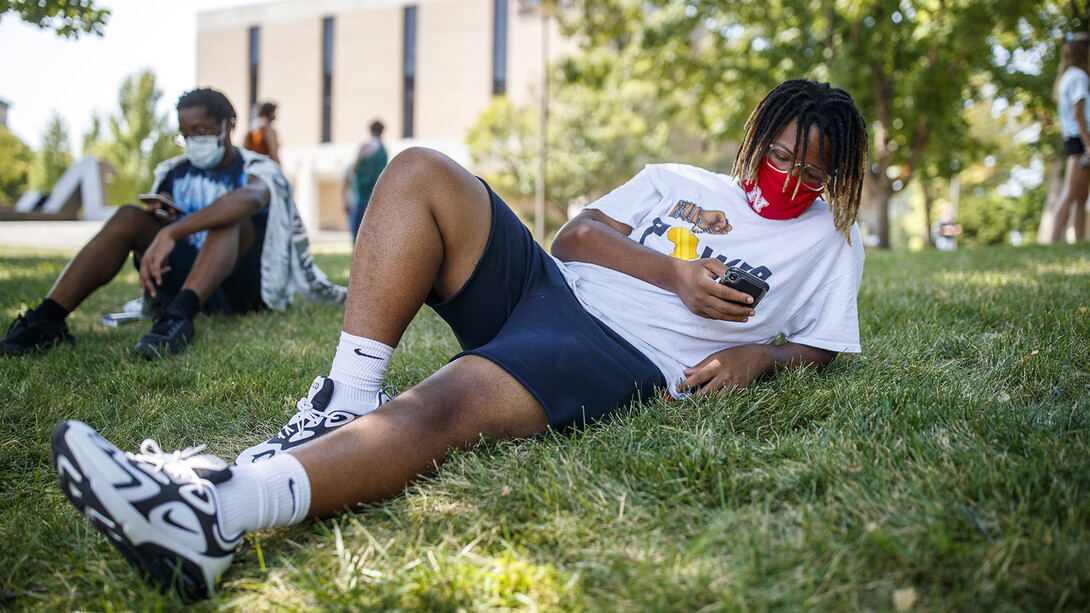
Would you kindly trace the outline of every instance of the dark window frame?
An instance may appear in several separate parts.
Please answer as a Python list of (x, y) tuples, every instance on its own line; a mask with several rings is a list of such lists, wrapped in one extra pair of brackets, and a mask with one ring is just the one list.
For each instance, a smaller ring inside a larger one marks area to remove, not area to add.
[(334, 17), (330, 16), (323, 19), (322, 44), (322, 104), (321, 127), (321, 143), (331, 143), (332, 123), (332, 95), (333, 65)]
[(415, 82), (417, 51), (417, 21), (418, 17), (417, 6), (412, 5), (404, 7), (403, 18), (403, 106), (402, 138), (412, 138), (414, 133)]

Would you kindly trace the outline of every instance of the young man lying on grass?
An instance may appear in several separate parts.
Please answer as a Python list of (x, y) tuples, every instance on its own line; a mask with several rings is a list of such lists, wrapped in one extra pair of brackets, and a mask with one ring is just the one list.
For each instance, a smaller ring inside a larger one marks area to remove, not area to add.
[[(552, 258), (535, 243), (525, 227), (485, 183), (437, 152), (414, 148), (397, 156), (382, 175), (366, 213), (354, 256), (342, 333), (329, 375), (317, 377), (295, 416), (272, 438), (243, 452), (233, 466), (193, 448), (166, 455), (149, 439), (138, 454), (125, 453), (76, 420), (59, 425), (53, 436), (53, 457), (64, 492), (136, 567), (157, 583), (197, 598), (213, 590), (245, 533), (297, 522), (395, 496), (454, 449), (475, 445), (482, 438), (527, 437), (595, 422), (665, 388), (673, 395), (720, 395), (780, 369), (827, 365), (840, 351), (859, 352), (856, 300), (864, 257), (855, 221), (867, 154), (865, 124), (849, 94), (824, 84), (792, 79), (772, 90), (752, 113), (731, 177), (683, 165), (653, 165), (570, 220), (555, 238)], [(395, 346), (422, 304), (428, 304), (449, 323), (464, 351), (419, 384), (390, 400), (381, 394), (381, 384)], [(718, 282), (731, 264), (767, 283), (767, 294), (758, 307), (750, 294)], [(770, 345), (782, 333), (788, 342)]]

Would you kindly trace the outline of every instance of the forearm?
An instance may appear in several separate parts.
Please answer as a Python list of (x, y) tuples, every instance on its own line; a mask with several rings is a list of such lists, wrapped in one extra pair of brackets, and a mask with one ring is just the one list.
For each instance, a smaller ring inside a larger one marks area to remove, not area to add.
[(550, 252), (562, 261), (577, 261), (595, 264), (621, 272), (653, 284), (665, 290), (677, 293), (676, 283), (680, 276), (676, 266), (682, 261), (664, 255), (630, 239), (626, 232), (627, 226), (613, 222), (597, 211), (590, 209), (583, 212), (569, 223), (554, 239)]
[(801, 367), (811, 367), (821, 370), (836, 357), (837, 353), (796, 343), (787, 342), (777, 346), (762, 344), (748, 344), (731, 347), (712, 354), (696, 365), (684, 371), (685, 378), (680, 385), (681, 391), (699, 389), (702, 396), (721, 396), (729, 390), (746, 388), (757, 379), (784, 370)]
[(1084, 147), (1090, 148), (1090, 126), (1087, 121), (1085, 110), (1085, 100), (1079, 100), (1074, 107), (1075, 118)]
[(177, 240), (198, 232), (235, 224), (250, 217), (259, 211), (264, 204), (261, 199), (244, 194), (236, 194), (232, 192), (218, 199), (209, 206), (192, 213), (165, 227), (172, 237)]
[(810, 367), (820, 370), (825, 367), (836, 357), (837, 353), (830, 351), (792, 342), (786, 342), (779, 345), (762, 345), (765, 349), (767, 359), (763, 371), (759, 374), (766, 375), (781, 370), (799, 367)]

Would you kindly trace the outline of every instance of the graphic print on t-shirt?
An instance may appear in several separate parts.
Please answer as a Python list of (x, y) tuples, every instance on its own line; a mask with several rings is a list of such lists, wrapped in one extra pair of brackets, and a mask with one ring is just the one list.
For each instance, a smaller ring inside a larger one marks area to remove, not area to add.
[(673, 251), (669, 255), (677, 259), (690, 260), (714, 257), (728, 266), (736, 266), (766, 281), (772, 275), (772, 271), (765, 266), (755, 266), (738, 258), (730, 258), (724, 254), (716, 253), (709, 245), (700, 251), (696, 250), (700, 241), (699, 234), (725, 235), (734, 230), (723, 211), (715, 210), (706, 210), (691, 200), (679, 199), (667, 215), (668, 219), (679, 219), (691, 227), (673, 226), (659, 217), (654, 218), (651, 224), (640, 238), (639, 243), (644, 244), (649, 235), (664, 236), (673, 246)]

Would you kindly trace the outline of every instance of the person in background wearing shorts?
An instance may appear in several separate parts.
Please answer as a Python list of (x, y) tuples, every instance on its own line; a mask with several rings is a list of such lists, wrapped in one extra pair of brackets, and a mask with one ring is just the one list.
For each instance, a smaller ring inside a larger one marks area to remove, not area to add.
[(1057, 102), (1065, 164), (1064, 184), (1042, 229), (1049, 234), (1042, 236), (1044, 243), (1063, 242), (1070, 216), (1076, 242), (1083, 240), (1085, 229), (1085, 210), (1087, 198), (1090, 193), (1090, 153), (1086, 150), (1090, 142), (1090, 129), (1088, 125), (1090, 112), (1090, 35), (1081, 32), (1067, 35), (1061, 58), (1061, 66), (1055, 83), (1053, 98)]
[[(294, 417), (271, 438), (242, 452), (234, 465), (191, 449), (166, 455), (149, 439), (138, 454), (126, 454), (79, 421), (64, 422), (53, 432), (52, 451), (62, 490), (133, 564), (161, 584), (197, 598), (213, 591), (245, 533), (294, 523), (395, 496), (455, 450), (475, 445), (483, 438), (527, 437), (584, 427), (660, 394), (718, 396), (782, 369), (825, 366), (840, 352), (860, 352), (856, 304), (864, 260), (856, 219), (867, 156), (866, 126), (848, 92), (812, 81), (791, 80), (773, 89), (752, 113), (731, 177), (679, 164), (650, 165), (629, 182), (589, 206), (559, 231), (549, 255), (488, 185), (440, 153), (415, 147), (396, 156), (378, 182), (354, 254), (343, 328), (328, 376), (317, 376)], [(419, 308), (426, 303), (449, 323), (463, 351), (414, 387), (385, 402), (380, 387), (392, 353)], [(734, 265), (769, 284), (759, 307), (748, 294), (717, 282)], [(156, 521), (162, 505), (171, 505), (187, 536)], [(413, 248), (388, 249), (390, 235)], [(184, 581), (172, 583), (178, 561)]]
[(296, 291), (321, 303), (343, 304), (346, 294), (345, 288), (330, 284), (314, 265), (288, 183), (277, 164), (267, 157), (233, 146), (230, 137), (237, 121), (234, 109), (222, 92), (199, 88), (181, 96), (177, 104), (177, 118), (186, 153), (161, 163), (156, 169), (152, 191), (170, 204), (153, 200), (146, 206), (122, 205), (91, 241), (70, 261), (42, 302), (17, 317), (0, 343), (0, 355), (19, 355), (75, 340), (64, 320), (93, 292), (115, 278), (132, 252), (144, 298), (156, 313), (152, 327), (137, 343), (133, 352), (146, 358), (182, 353), (195, 339), (194, 318), (198, 312), (244, 313), (269, 307), (282, 310)]

